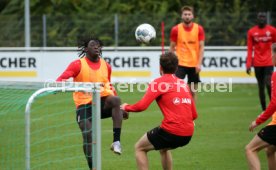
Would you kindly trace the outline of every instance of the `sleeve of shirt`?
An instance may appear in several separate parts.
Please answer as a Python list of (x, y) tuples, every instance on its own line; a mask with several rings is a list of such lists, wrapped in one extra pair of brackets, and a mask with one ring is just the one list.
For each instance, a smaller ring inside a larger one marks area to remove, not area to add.
[(79, 73), (81, 68), (81, 64), (80, 60), (76, 60), (72, 62), (71, 62), (64, 72), (55, 80), (57, 81), (61, 81), (66, 80), (72, 77), (76, 77)]
[(252, 55), (253, 43), (252, 36), (250, 30), (249, 30), (247, 34), (247, 55), (246, 64), (246, 68), (250, 68), (252, 64)]
[(192, 112), (193, 120), (197, 119), (198, 116), (195, 105), (194, 100), (192, 100)]
[(199, 36), (198, 37), (199, 41), (205, 41), (205, 32), (203, 27), (199, 25)]
[(274, 26), (273, 29), (274, 27), (273, 32), (273, 43), (275, 43), (276, 41), (276, 28)]
[(107, 67), (108, 71), (108, 79), (110, 83), (110, 85), (115, 96), (117, 96), (117, 94), (116, 90), (112, 84), (111, 83), (111, 79), (112, 69), (110, 64), (106, 62)]
[(275, 82), (276, 84), (276, 73), (273, 73), (271, 85), (271, 100), (266, 110), (261, 114), (260, 114), (256, 120), (256, 123), (259, 124), (263, 123), (264, 122), (272, 116), (276, 110), (276, 87)]
[(127, 105), (125, 108), (126, 111), (131, 112), (140, 112), (146, 110), (153, 101), (154, 100), (160, 95), (160, 93), (157, 88), (158, 86), (156, 82), (152, 82), (154, 83), (150, 83), (148, 88), (145, 94), (141, 100), (136, 103), (132, 105)]
[(178, 30), (178, 26), (177, 25), (175, 26), (171, 29), (170, 36), (170, 41), (175, 42), (177, 42)]

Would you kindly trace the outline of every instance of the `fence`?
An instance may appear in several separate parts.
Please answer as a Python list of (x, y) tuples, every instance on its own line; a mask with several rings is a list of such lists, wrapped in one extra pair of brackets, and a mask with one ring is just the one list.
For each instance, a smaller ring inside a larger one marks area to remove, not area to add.
[[(165, 45), (169, 45), (169, 36), (171, 27), (181, 21), (180, 16), (178, 15), (169, 15), (165, 16), (151, 15), (152, 16), (140, 14), (139, 15), (129, 14), (102, 14), (100, 15), (91, 13), (84, 16), (77, 15), (69, 16), (64, 15), (60, 16), (50, 16), (46, 15), (40, 16), (35, 16), (31, 17), (31, 47), (69, 47), (76, 46), (78, 37), (80, 36), (93, 34), (103, 40), (105, 46), (138, 46), (139, 44), (135, 41), (134, 32), (137, 26), (142, 23), (150, 23), (156, 28), (157, 34), (157, 39), (151, 44), (154, 46), (159, 46), (161, 41), (161, 29), (160, 27), (162, 20), (165, 24)], [(206, 45), (211, 46), (242, 46), (246, 44), (246, 36), (247, 30), (255, 24), (256, 18), (256, 13), (245, 13), (235, 14), (214, 13), (206, 15), (204, 14), (196, 16), (195, 21), (199, 23), (204, 27), (206, 36)], [(24, 29), (24, 18), (20, 15), (12, 15), (6, 16), (0, 15), (0, 29), (1, 33), (0, 38), (0, 47), (21, 47), (25, 46)], [(276, 25), (276, 20), (273, 19), (276, 17), (276, 12), (268, 12), (268, 22), (273, 25)]]

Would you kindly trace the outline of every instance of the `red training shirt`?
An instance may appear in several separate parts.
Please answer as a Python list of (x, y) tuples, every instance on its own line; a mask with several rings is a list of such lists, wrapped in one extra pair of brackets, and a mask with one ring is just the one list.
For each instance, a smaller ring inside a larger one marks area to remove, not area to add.
[[(247, 35), (247, 53), (246, 68), (248, 69), (252, 66), (273, 66), (272, 62), (271, 45), (274, 42), (276, 42), (276, 30), (273, 26), (267, 25), (263, 28), (260, 28), (257, 26), (252, 27), (248, 32)], [(254, 54), (253, 56), (253, 52), (254, 50)]]
[(258, 117), (256, 120), (256, 123), (259, 124), (263, 123), (264, 122), (272, 116), (276, 111), (276, 83), (275, 85), (276, 81), (276, 72), (274, 72), (271, 78), (271, 100), (268, 106), (264, 112), (260, 115)]
[(126, 105), (125, 110), (131, 112), (140, 112), (148, 108), (148, 107), (155, 99), (164, 117), (160, 127), (166, 131), (172, 134), (180, 136), (192, 136), (194, 131), (194, 125), (193, 120), (197, 118), (197, 114), (194, 102), (189, 89), (188, 85), (182, 80), (178, 78), (172, 74), (164, 74), (164, 75), (150, 83), (148, 88), (145, 94), (142, 99), (135, 104), (131, 105)]
[[(170, 41), (171, 41), (176, 43), (177, 42), (178, 32), (178, 25), (174, 25), (176, 26), (172, 27), (170, 35)], [(204, 41), (205, 39), (205, 35), (203, 27), (200, 25), (198, 25), (199, 32), (198, 36), (198, 40), (200, 41)], [(192, 30), (193, 26), (193, 23), (191, 27), (186, 27), (183, 23), (184, 30), (188, 32), (190, 32)]]

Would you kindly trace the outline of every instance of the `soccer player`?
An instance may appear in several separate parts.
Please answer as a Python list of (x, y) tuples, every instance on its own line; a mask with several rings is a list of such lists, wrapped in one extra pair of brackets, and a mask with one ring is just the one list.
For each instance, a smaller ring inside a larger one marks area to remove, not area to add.
[(197, 117), (196, 108), (188, 86), (184, 81), (176, 77), (174, 74), (177, 68), (178, 59), (174, 53), (169, 52), (161, 55), (160, 58), (160, 71), (161, 77), (156, 79), (150, 83), (146, 92), (142, 99), (135, 104), (131, 105), (124, 103), (121, 107), (123, 110), (131, 112), (140, 112), (145, 110), (155, 99), (164, 117), (160, 126), (154, 128), (143, 135), (135, 145), (135, 153), (138, 170), (148, 170), (148, 165), (147, 152), (153, 150), (159, 150), (161, 157), (161, 162), (164, 170), (172, 170), (172, 156), (169, 150), (187, 145), (191, 140), (194, 130), (194, 121)]
[(247, 37), (247, 54), (246, 69), (246, 73), (250, 75), (251, 71), (251, 66), (254, 66), (255, 75), (258, 84), (259, 98), (263, 112), (266, 108), (266, 104), (265, 89), (266, 86), (268, 93), (270, 99), (271, 97), (271, 76), (273, 72), (273, 66), (271, 56), (271, 44), (276, 41), (276, 31), (274, 27), (267, 24), (266, 12), (259, 12), (257, 15), (257, 25), (248, 30)]
[[(261, 114), (250, 124), (249, 129), (251, 131), (259, 125), (263, 123), (272, 116), (272, 121), (266, 126), (260, 130), (258, 134), (254, 137), (246, 147), (246, 155), (248, 163), (249, 169), (252, 170), (260, 170), (260, 161), (258, 157), (258, 152), (263, 149), (266, 148), (267, 157), (269, 170), (275, 170), (276, 166), (276, 159), (275, 155), (276, 149), (276, 83), (276, 72), (274, 72), (272, 76), (271, 84), (272, 88), (272, 92), (271, 101), (265, 111)], [(273, 65), (276, 65), (276, 43), (272, 44), (272, 61)]]
[[(111, 148), (115, 153), (120, 155), (122, 153), (121, 149), (120, 140), (121, 129), (123, 116), (126, 118), (128, 117), (127, 113), (122, 111), (120, 107), (121, 102), (120, 99), (111, 88), (110, 80), (111, 74), (111, 66), (101, 58), (103, 42), (97, 38), (90, 37), (82, 39), (79, 43), (80, 59), (73, 61), (62, 74), (62, 75), (58, 77), (57, 81), (63, 81), (68, 79), (72, 77), (75, 82), (99, 82), (103, 83), (103, 88), (100, 93), (101, 97), (101, 118), (105, 118), (112, 117), (113, 123), (113, 142)], [(92, 95), (87, 93), (79, 92), (74, 92), (73, 97), (76, 107), (76, 120), (82, 133), (83, 139), (83, 150), (87, 160), (90, 169), (92, 169), (92, 160), (91, 155), (92, 151), (91, 130), (91, 109)]]
[(204, 30), (202, 26), (193, 22), (194, 16), (194, 12), (193, 7), (187, 6), (183, 6), (181, 12), (182, 22), (172, 27), (170, 35), (170, 52), (176, 52), (179, 60), (178, 67), (176, 72), (176, 76), (183, 79), (188, 75), (188, 82), (192, 95), (195, 100), (195, 92), (197, 91), (200, 80), (199, 74), (201, 70), (202, 60), (203, 60), (205, 35)]

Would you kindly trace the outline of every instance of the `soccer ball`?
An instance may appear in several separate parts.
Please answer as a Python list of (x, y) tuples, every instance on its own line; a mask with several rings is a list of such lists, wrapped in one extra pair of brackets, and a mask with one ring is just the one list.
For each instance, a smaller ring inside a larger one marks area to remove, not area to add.
[(135, 37), (138, 42), (148, 44), (153, 40), (156, 38), (156, 32), (153, 26), (149, 24), (145, 23), (140, 25), (136, 28), (135, 35)]

